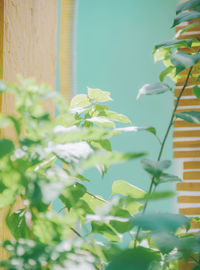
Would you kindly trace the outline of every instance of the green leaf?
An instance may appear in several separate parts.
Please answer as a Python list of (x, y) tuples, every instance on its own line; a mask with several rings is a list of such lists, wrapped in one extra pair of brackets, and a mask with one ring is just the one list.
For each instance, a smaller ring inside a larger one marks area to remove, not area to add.
[(189, 0), (191, 1), (187, 1), (183, 3), (179, 3), (177, 6), (176, 10), (176, 14), (177, 14), (183, 11), (190, 9), (194, 9), (198, 8), (198, 9), (200, 8), (200, 4), (199, 0)]
[[(141, 211), (143, 208), (143, 204), (139, 203), (140, 202), (135, 201), (135, 199), (133, 200), (132, 196), (130, 201), (128, 200), (127, 199), (127, 203), (124, 207), (124, 209), (128, 211), (131, 215), (134, 215)], [(137, 198), (136, 200), (138, 200)]]
[(142, 95), (155, 95), (165, 93), (165, 92), (170, 90), (168, 86), (166, 84), (158, 82), (159, 83), (145, 84), (139, 91), (136, 99), (140, 99), (138, 98)]
[(8, 189), (10, 188), (5, 189), (2, 193), (1, 191), (0, 202), (0, 209), (2, 209), (9, 205), (13, 204), (12, 203), (16, 198), (17, 193), (18, 191), (17, 186), (13, 186), (15, 187)]
[(171, 165), (171, 161), (167, 160), (163, 161), (152, 161), (147, 159), (143, 159), (141, 162), (142, 166), (144, 169), (146, 171), (152, 175), (153, 176), (157, 178), (158, 178), (162, 175), (163, 171), (170, 167)]
[(114, 216), (115, 217), (123, 218), (127, 218), (128, 220), (127, 222), (123, 221), (122, 223), (119, 218), (119, 222), (116, 218), (116, 220), (111, 220), (110, 223), (111, 225), (117, 232), (122, 233), (128, 232), (132, 229), (133, 225), (129, 220), (130, 219), (130, 214), (126, 209), (122, 209), (117, 206), (118, 207), (113, 207), (110, 213), (110, 215)]
[(86, 187), (83, 185), (79, 183), (76, 183), (72, 185), (65, 188), (60, 196), (61, 201), (62, 201), (68, 210), (69, 210), (76, 205), (79, 200), (83, 197), (86, 192)]
[(96, 102), (104, 102), (112, 100), (111, 96), (110, 98), (110, 93), (106, 91), (103, 91), (99, 89), (96, 89), (88, 88), (88, 94), (89, 98), (95, 101)]
[(161, 82), (165, 79), (165, 77), (172, 73), (173, 71), (174, 73), (175, 67), (173, 66), (168, 66), (167, 68), (162, 71), (159, 77)]
[(58, 157), (64, 161), (68, 163), (79, 163), (77, 162), (81, 159), (85, 159), (93, 153), (93, 151), (92, 149), (87, 142), (74, 142), (76, 143), (61, 144), (57, 144), (52, 146), (52, 152)]
[(101, 149), (108, 151), (112, 151), (112, 149), (111, 144), (109, 140), (98, 140), (94, 141), (90, 142), (90, 143), (94, 148), (102, 150)]
[(111, 128), (115, 127), (115, 124), (110, 120), (104, 117), (95, 117), (94, 115), (94, 117), (86, 119), (84, 120), (86, 121), (94, 123), (97, 125), (99, 125), (101, 127), (111, 127)]
[(161, 191), (159, 192), (154, 192), (149, 195), (147, 195), (144, 197), (145, 201), (147, 197), (148, 199), (149, 200), (159, 200), (168, 198), (176, 196), (176, 194), (174, 192), (170, 191)]
[(78, 173), (75, 177), (75, 178), (80, 180), (81, 181), (85, 181), (83, 182), (87, 181), (85, 182), (90, 182), (90, 180), (84, 176), (79, 174)]
[(85, 201), (94, 212), (95, 212), (96, 208), (98, 207), (102, 207), (106, 202), (102, 197), (98, 196), (94, 196), (91, 194), (87, 192), (81, 197), (81, 200)]
[(162, 60), (162, 61), (166, 61), (166, 60), (170, 59), (171, 52), (171, 48), (161, 48), (157, 50), (154, 52), (154, 61), (155, 63)]
[(107, 110), (105, 110), (104, 113), (105, 117), (109, 119), (110, 120), (118, 122), (127, 123), (131, 123), (131, 120), (126, 116), (122, 114), (119, 114), (115, 112)]
[(154, 53), (158, 50), (165, 48), (180, 47), (191, 47), (192, 43), (192, 39), (186, 39), (182, 40), (171, 40), (160, 43), (154, 47), (153, 53)]
[(116, 194), (121, 194), (127, 196), (129, 196), (133, 198), (141, 198), (145, 196), (146, 192), (131, 184), (125, 181), (121, 180), (118, 180), (114, 182), (112, 186), (112, 196)]
[(102, 222), (103, 223), (99, 222), (91, 222), (92, 230), (93, 233), (101, 234), (104, 237), (109, 241), (115, 242), (119, 242), (120, 240), (120, 236), (117, 232), (110, 224), (106, 224)]
[(200, 112), (196, 111), (191, 111), (187, 112), (177, 113), (176, 114), (177, 117), (182, 119), (187, 122), (192, 123), (194, 123), (199, 124), (200, 122)]
[(87, 95), (83, 94), (78, 94), (80, 95), (76, 95), (71, 101), (70, 106), (71, 108), (84, 107), (89, 106), (91, 104), (89, 99)]
[(21, 131), (21, 127), (20, 123), (16, 118), (12, 116), (8, 116), (7, 118), (12, 122), (15, 128), (16, 132), (18, 135), (19, 136)]
[(163, 174), (159, 177), (159, 183), (173, 182), (177, 182), (182, 181), (178, 176), (170, 174), (165, 173), (161, 173)]
[(156, 245), (159, 250), (160, 250), (162, 254), (166, 254), (170, 252), (176, 247), (177, 247), (178, 239), (177, 237), (170, 233), (166, 232), (157, 232), (152, 235), (152, 239)]
[(4, 157), (4, 156), (13, 152), (14, 150), (14, 145), (12, 141), (7, 139), (0, 139), (0, 158)]
[(154, 135), (156, 135), (156, 129), (153, 127), (149, 126), (145, 127), (129, 126), (128, 127), (120, 128), (116, 128), (117, 131), (128, 132), (134, 132), (143, 131), (147, 131), (153, 134)]
[(174, 27), (180, 24), (181, 23), (190, 21), (194, 19), (200, 18), (200, 12), (196, 11), (185, 11), (187, 12), (180, 13), (177, 15), (175, 17), (172, 27)]
[[(61, 184), (58, 180), (57, 182), (53, 182), (47, 183), (46, 182), (40, 183), (40, 187), (42, 194), (42, 200), (45, 204), (49, 204), (55, 200), (59, 195), (60, 194), (63, 187), (62, 182)], [(57, 176), (58, 178), (58, 175)]]
[(57, 133), (55, 131), (52, 137), (52, 141), (56, 143), (57, 142), (60, 144), (64, 144), (68, 142), (85, 141), (91, 141), (102, 140), (111, 138), (111, 137), (119, 134), (119, 131), (115, 130), (111, 130), (103, 128), (95, 128), (97, 127), (91, 128), (92, 127), (86, 128), (81, 128), (81, 129), (76, 127), (76, 129), (71, 129), (69, 130), (68, 128), (62, 131), (60, 128)]
[(176, 68), (176, 74), (180, 73), (182, 71), (188, 67), (193, 66), (198, 63), (198, 62), (200, 59), (200, 53), (193, 54), (193, 55), (183, 52), (177, 52), (177, 53), (171, 56), (171, 59), (172, 63)]
[[(30, 231), (27, 225), (26, 220), (26, 213), (29, 214), (30, 218), (31, 218), (31, 214), (30, 213), (25, 211), (25, 209), (19, 209), (12, 214), (6, 218), (7, 225), (12, 234), (15, 238), (17, 240), (21, 238), (30, 238)], [(31, 222), (31, 220), (30, 219), (30, 224)]]
[(143, 156), (147, 154), (145, 153), (124, 153), (116, 152), (112, 151), (114, 152), (98, 152), (92, 155), (84, 162), (82, 167), (85, 169), (86, 169), (99, 165), (104, 165), (107, 167), (114, 164), (126, 162)]
[(200, 87), (196, 86), (194, 87), (193, 87), (192, 91), (195, 96), (200, 99)]
[(133, 224), (140, 227), (144, 230), (157, 231), (161, 231), (176, 232), (178, 228), (182, 227), (183, 226), (189, 226), (190, 222), (189, 218), (183, 215), (177, 214), (164, 214), (158, 213), (160, 214), (155, 213), (157, 214), (143, 214), (145, 215), (138, 214), (131, 220), (133, 220)]
[(112, 260), (106, 268), (106, 270), (148, 270), (153, 261), (160, 261), (160, 257), (158, 253), (158, 252), (153, 251), (153, 250), (142, 247), (137, 247), (133, 249), (127, 249), (118, 254)]

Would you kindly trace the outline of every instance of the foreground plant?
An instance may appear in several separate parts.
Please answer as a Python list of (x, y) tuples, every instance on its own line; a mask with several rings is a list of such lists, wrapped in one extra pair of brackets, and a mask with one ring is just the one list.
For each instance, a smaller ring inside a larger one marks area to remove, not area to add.
[[(167, 66), (160, 76), (161, 82), (150, 85), (146, 85), (139, 90), (138, 99), (141, 95), (158, 94), (173, 90), (170, 86), (162, 82), (167, 75), (174, 80), (184, 75), (180, 72), (187, 69), (184, 85), (176, 103), (163, 140), (159, 140), (155, 127), (134, 127), (128, 117), (109, 110), (105, 103), (111, 101), (110, 93), (96, 89), (87, 89), (89, 93), (75, 96), (71, 102), (70, 106), (65, 103), (62, 98), (43, 84), (37, 86), (32, 79), (28, 80), (20, 80), (19, 86), (0, 81), (0, 93), (9, 93), (15, 97), (16, 103), (16, 115), (0, 115), (0, 126), (2, 133), (0, 141), (0, 208), (6, 211), (6, 223), (14, 239), (5, 241), (0, 244), (9, 254), (8, 259), (0, 261), (0, 266), (10, 270), (32, 269), (59, 270), (65, 269), (88, 270), (100, 269), (113, 270), (142, 270), (177, 269), (177, 262), (182, 259), (196, 261), (195, 270), (200, 269), (200, 234), (183, 234), (181, 228), (189, 229), (191, 220), (183, 215), (158, 213), (146, 214), (147, 205), (150, 200), (158, 200), (172, 196), (173, 192), (156, 192), (156, 187), (163, 183), (182, 180), (177, 177), (166, 172), (172, 161), (162, 160), (162, 155), (169, 132), (175, 118), (178, 117), (190, 122), (200, 123), (200, 112), (185, 112), (177, 114), (176, 109), (190, 77), (193, 66), (197, 64), (200, 58), (200, 54), (193, 51), (193, 47), (199, 46), (199, 41), (186, 39), (168, 41), (156, 46), (154, 50), (156, 60), (162, 60)], [(122, 180), (114, 181), (110, 198), (106, 200), (97, 194), (89, 193), (85, 185), (85, 181), (93, 181), (84, 177), (84, 171), (95, 166), (103, 177), (111, 165), (143, 157), (146, 153), (121, 153), (112, 150), (110, 139), (124, 132), (136, 132), (144, 130), (151, 133), (160, 143), (160, 150), (156, 161), (143, 158), (140, 163), (150, 177), (151, 182), (148, 193)], [(196, 18), (200, 18), (199, 14), (200, 5), (199, 1), (192, 0), (178, 6), (174, 26), (182, 22)], [(57, 117), (52, 120), (47, 112), (43, 111), (43, 103), (47, 98), (54, 101)], [(63, 207), (57, 212), (51, 207), (52, 203), (57, 197), (61, 200)], [(195, 76), (194, 94), (199, 98), (199, 77)], [(122, 249), (120, 243), (128, 233), (130, 237), (126, 249)], [(15, 130), (15, 139), (6, 138), (8, 128)], [(189, 48), (192, 53), (181, 52), (182, 48)], [(115, 121), (124, 125), (116, 128)], [(23, 206), (16, 210), (20, 200)], [(200, 22), (194, 22), (190, 27)], [(186, 27), (185, 32), (190, 28)]]

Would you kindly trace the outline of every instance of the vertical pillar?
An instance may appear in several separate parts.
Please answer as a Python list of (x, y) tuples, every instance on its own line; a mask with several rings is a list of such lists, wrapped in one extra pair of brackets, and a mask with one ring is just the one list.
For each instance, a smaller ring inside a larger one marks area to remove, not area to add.
[(61, 0), (61, 14), (60, 41), (60, 55), (59, 53), (60, 59), (60, 91), (63, 96), (69, 101), (72, 97), (74, 91), (73, 90), (73, 56), (74, 34), (74, 16), (75, 4), (76, 0)]
[[(200, 125), (196, 124), (192, 124), (179, 119), (174, 122), (173, 140), (174, 156), (176, 160), (177, 168), (177, 172), (183, 181), (183, 182), (177, 184), (179, 212), (189, 217), (200, 217)], [(194, 68), (189, 80), (188, 84), (182, 96), (176, 112), (189, 111), (200, 111), (200, 99), (197, 99), (193, 94), (192, 90), (195, 80), (199, 74), (197, 69), (200, 65), (198, 63), (198, 66)], [(200, 40), (200, 23), (199, 25), (184, 33), (177, 38), (179, 39), (196, 38)], [(177, 82), (175, 92), (175, 96), (178, 96), (184, 84), (189, 69), (181, 73), (182, 77)], [(190, 270), (195, 266), (194, 261), (189, 260), (187, 263), (180, 263), (179, 269)], [(200, 231), (200, 225), (192, 221), (190, 233), (195, 233)], [(193, 52), (193, 49), (198, 50), (198, 48), (189, 49), (185, 48), (181, 49), (186, 52)], [(192, 22), (177, 27), (177, 32)]]
[[(54, 89), (55, 85), (56, 67), (56, 41), (57, 19), (57, 0), (0, 0), (0, 55), (1, 79), (11, 82), (16, 81), (16, 74), (20, 74), (24, 77), (35, 77), (37, 82), (46, 82)], [(0, 104), (1, 111), (5, 114), (12, 114), (14, 111), (14, 101), (12, 96), (7, 94), (3, 94)], [(11, 237), (4, 221), (5, 219), (6, 210), (2, 210), (0, 213), (0, 240), (2, 241)], [(8, 137), (14, 138), (14, 134), (12, 129), (8, 129), (1, 135)], [(45, 106), (53, 117), (54, 111), (51, 103), (46, 103)], [(6, 253), (2, 250), (0, 250), (0, 260), (6, 257)], [(15, 206), (15, 208), (19, 208), (23, 207), (23, 203), (19, 200)]]

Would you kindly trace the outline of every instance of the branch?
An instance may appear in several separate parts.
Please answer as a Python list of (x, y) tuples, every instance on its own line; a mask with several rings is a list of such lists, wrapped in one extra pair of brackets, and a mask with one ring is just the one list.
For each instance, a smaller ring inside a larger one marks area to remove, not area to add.
[[(191, 75), (192, 70), (194, 66), (191, 66), (189, 70), (188, 74), (183, 87), (177, 98), (176, 103), (174, 107), (174, 109), (171, 116), (170, 121), (168, 126), (163, 140), (161, 144), (160, 150), (158, 156), (157, 161), (160, 161), (164, 148), (165, 144), (169, 134), (169, 132), (173, 124), (174, 119), (178, 105), (179, 105), (180, 99), (188, 83), (190, 75)], [(154, 183), (155, 177), (152, 177), (151, 179), (151, 183), (149, 189), (147, 193), (147, 199), (146, 199), (142, 213), (143, 214), (145, 213), (149, 200), (149, 196), (151, 195)], [(134, 247), (136, 247), (140, 231), (141, 227), (138, 227), (136, 234), (135, 239)], [(199, 53), (200, 49), (200, 47), (198, 51)]]

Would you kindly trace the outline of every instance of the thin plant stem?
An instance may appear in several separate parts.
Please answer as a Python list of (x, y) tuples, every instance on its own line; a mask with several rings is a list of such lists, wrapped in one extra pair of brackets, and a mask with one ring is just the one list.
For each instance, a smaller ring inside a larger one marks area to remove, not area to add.
[[(189, 80), (193, 67), (192, 65), (189, 70), (188, 74), (182, 89), (181, 90), (177, 98), (176, 103), (173, 110), (170, 120), (170, 121), (167, 128), (164, 138), (161, 144), (160, 150), (158, 156), (157, 161), (161, 161), (159, 160), (161, 159), (165, 144), (169, 134), (169, 132), (173, 124), (174, 119), (178, 105), (179, 105), (180, 99), (184, 91), (187, 86)], [(152, 177), (151, 179), (151, 183), (149, 189), (147, 193), (147, 196), (142, 213), (143, 214), (145, 213), (149, 200), (150, 195), (151, 195), (154, 184), (155, 177)], [(141, 227), (139, 226), (137, 230), (135, 238), (134, 247), (136, 247), (140, 231)], [(198, 53), (200, 50), (199, 48)]]
[(72, 227), (70, 227), (71, 231), (73, 231), (78, 237), (83, 238), (83, 236), (76, 230)]

